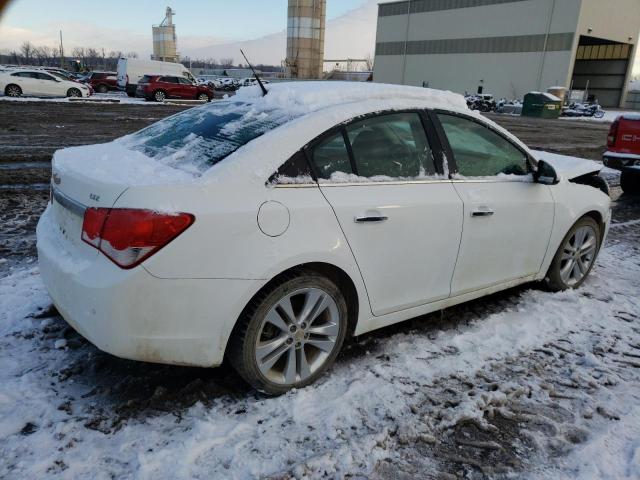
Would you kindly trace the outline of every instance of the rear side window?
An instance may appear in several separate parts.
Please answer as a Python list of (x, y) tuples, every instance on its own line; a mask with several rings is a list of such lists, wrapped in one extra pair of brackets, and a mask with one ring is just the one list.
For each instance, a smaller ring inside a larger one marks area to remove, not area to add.
[(140, 83), (148, 83), (150, 82), (152, 77), (147, 75), (145, 75), (140, 79)]
[(376, 116), (351, 124), (347, 128), (348, 136), (355, 161), (358, 176), (369, 178), (380, 176), (396, 178), (417, 178), (436, 174), (436, 172), (431, 151), (421, 119), (417, 113), (399, 113)]
[(335, 134), (328, 137), (320, 141), (313, 149), (312, 158), (317, 172), (318, 178), (325, 179), (331, 179), (332, 175), (341, 173), (350, 174), (354, 173), (352, 169), (349, 155), (342, 132), (340, 131)]
[(472, 120), (453, 115), (443, 114), (437, 115), (445, 132), (453, 153), (458, 169), (458, 173), (463, 176), (476, 177), (496, 176), (501, 174), (514, 175), (526, 175), (528, 170), (526, 155), (506, 139), (484, 126)]
[(313, 183), (312, 173), (303, 151), (299, 151), (286, 162), (282, 165), (274, 175), (270, 178), (269, 183), (289, 184), (294, 183)]

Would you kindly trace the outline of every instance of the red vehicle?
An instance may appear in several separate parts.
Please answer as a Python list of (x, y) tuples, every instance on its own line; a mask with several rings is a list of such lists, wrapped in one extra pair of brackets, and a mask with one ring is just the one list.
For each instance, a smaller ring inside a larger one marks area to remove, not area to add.
[(628, 194), (640, 194), (640, 114), (626, 114), (618, 117), (611, 126), (607, 144), (607, 150), (604, 154), (603, 162), (605, 166), (621, 171), (621, 187), (624, 192)]
[(214, 94), (213, 90), (207, 85), (199, 85), (195, 84), (190, 80), (181, 76), (174, 76), (146, 75), (139, 81), (136, 92), (136, 96), (161, 102), (168, 98), (193, 99), (209, 101), (213, 98)]
[(94, 71), (89, 74), (86, 81), (93, 89), (99, 93), (105, 93), (111, 90), (117, 90), (117, 72), (108, 72)]

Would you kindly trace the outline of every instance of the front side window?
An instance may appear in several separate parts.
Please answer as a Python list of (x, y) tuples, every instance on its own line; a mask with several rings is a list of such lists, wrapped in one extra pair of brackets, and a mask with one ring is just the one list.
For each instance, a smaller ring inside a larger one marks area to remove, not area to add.
[(173, 77), (163, 77), (158, 81), (168, 83), (178, 83), (178, 82), (177, 78)]
[(192, 82), (186, 78), (182, 77), (178, 78), (179, 83), (185, 85), (192, 85)]
[(41, 80), (46, 80), (53, 81), (54, 79), (53, 77), (47, 74), (43, 73), (37, 73), (37, 78)]
[(346, 127), (354, 158), (358, 176), (369, 177), (418, 178), (436, 174), (430, 147), (419, 114), (412, 112), (379, 115), (356, 122)]
[(314, 147), (312, 155), (313, 162), (316, 168), (318, 178), (323, 179), (332, 179), (332, 177), (341, 174), (350, 174), (354, 173), (351, 167), (350, 157), (345, 144), (342, 132), (338, 132), (324, 139)]
[(483, 177), (496, 176), (501, 174), (512, 175), (526, 175), (528, 170), (526, 155), (509, 141), (486, 127), (470, 119), (448, 114), (437, 114), (447, 137), (457, 164), (459, 174), (466, 177)]

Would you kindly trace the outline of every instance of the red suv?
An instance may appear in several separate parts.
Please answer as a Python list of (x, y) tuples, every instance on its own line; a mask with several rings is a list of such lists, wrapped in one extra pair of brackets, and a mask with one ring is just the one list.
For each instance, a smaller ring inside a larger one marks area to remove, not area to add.
[(89, 74), (86, 81), (93, 89), (99, 93), (105, 93), (111, 90), (117, 90), (117, 72), (104, 72), (94, 71)]
[(184, 77), (176, 76), (144, 75), (137, 85), (136, 97), (143, 97), (148, 100), (153, 100), (161, 102), (168, 98), (193, 99), (209, 101), (213, 98), (214, 94), (213, 90), (206, 85), (199, 85), (192, 83), (192, 81)]
[(640, 194), (640, 114), (627, 114), (618, 117), (611, 126), (607, 144), (608, 149), (604, 154), (603, 162), (605, 166), (621, 171), (621, 187), (624, 192), (630, 194)]

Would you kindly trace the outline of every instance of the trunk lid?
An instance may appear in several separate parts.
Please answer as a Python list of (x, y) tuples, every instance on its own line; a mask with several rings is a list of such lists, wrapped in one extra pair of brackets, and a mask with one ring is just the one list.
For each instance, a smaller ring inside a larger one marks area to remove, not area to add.
[(84, 251), (88, 249), (93, 253), (98, 251), (84, 243), (81, 239), (84, 210), (91, 207), (112, 208), (119, 197), (130, 187), (155, 184), (168, 184), (192, 177), (161, 164), (139, 152), (127, 148), (122, 141), (116, 141), (111, 143), (63, 149), (55, 152), (52, 165), (53, 217), (65, 239), (75, 247)]

